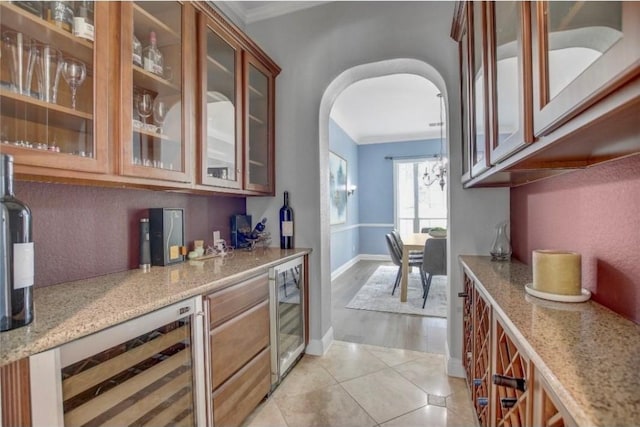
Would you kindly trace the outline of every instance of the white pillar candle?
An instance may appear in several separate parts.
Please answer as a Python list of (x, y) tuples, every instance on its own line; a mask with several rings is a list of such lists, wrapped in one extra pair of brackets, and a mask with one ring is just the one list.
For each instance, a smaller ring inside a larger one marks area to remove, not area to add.
[(544, 292), (562, 295), (581, 295), (581, 256), (579, 253), (555, 250), (534, 250), (532, 254), (533, 270), (533, 289)]

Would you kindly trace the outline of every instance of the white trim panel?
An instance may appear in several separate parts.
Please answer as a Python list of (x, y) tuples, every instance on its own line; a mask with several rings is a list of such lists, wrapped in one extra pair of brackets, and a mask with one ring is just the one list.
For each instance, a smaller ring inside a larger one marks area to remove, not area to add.
[(59, 347), (50, 350), (30, 356), (29, 360), (30, 374), (31, 402), (31, 406), (32, 426), (64, 427), (61, 367)]
[(320, 356), (324, 355), (333, 341), (334, 340), (333, 327), (331, 326), (321, 340), (310, 340), (304, 352), (311, 355)]

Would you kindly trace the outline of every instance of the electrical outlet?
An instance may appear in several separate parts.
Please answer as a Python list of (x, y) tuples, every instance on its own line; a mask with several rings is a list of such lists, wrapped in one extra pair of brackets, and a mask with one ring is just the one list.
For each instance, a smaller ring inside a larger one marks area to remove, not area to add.
[(220, 231), (213, 231), (213, 243), (214, 247), (215, 247), (220, 239)]

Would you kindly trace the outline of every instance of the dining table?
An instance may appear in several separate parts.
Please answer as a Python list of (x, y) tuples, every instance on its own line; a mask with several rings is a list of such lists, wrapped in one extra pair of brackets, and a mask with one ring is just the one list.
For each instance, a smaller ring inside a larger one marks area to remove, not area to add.
[(403, 245), (402, 256), (402, 272), (401, 283), (400, 302), (406, 302), (407, 300), (409, 265), (409, 252), (415, 250), (423, 251), (426, 242), (431, 236), (427, 233), (412, 233), (408, 234), (402, 234), (401, 237)]

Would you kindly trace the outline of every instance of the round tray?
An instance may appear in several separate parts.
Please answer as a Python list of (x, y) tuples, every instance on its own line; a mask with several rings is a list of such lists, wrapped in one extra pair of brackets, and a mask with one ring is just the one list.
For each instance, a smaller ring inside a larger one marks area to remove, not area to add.
[(544, 292), (533, 289), (533, 284), (528, 282), (525, 286), (525, 291), (529, 294), (536, 297), (543, 299), (560, 302), (571, 302), (575, 303), (580, 302), (584, 302), (590, 299), (592, 293), (588, 290), (583, 288), (581, 290), (581, 295), (563, 295)]

